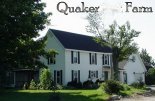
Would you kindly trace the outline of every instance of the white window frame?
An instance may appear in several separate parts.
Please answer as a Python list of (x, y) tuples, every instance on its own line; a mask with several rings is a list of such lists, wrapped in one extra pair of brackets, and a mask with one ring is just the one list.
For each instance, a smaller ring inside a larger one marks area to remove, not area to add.
[[(98, 60), (95, 58), (95, 53), (91, 53), (91, 64), (95, 64), (96, 63), (94, 62)], [(95, 59), (96, 59), (97, 60), (95, 60)]]
[(91, 71), (90, 69), (90, 77), (91, 79), (96, 78), (96, 74), (97, 76), (96, 71)]
[(73, 80), (76, 79), (78, 80), (78, 72), (79, 71), (75, 70), (73, 72)]
[(73, 70), (73, 82), (76, 78), (77, 82), (79, 82), (79, 77), (78, 70)]
[(78, 51), (73, 51), (73, 63), (78, 63)]
[(104, 54), (104, 65), (106, 66), (110, 66), (111, 62), (110, 64), (110, 54)]
[[(62, 79), (62, 77), (61, 79), (62, 75), (60, 71), (62, 70), (55, 70), (56, 72), (55, 77), (56, 75), (55, 79), (56, 77), (56, 81), (55, 82), (60, 84)], [(59, 77), (58, 75), (59, 72)], [(59, 79), (59, 80), (58, 81), (58, 79)]]
[(48, 57), (47, 61), (49, 66), (51, 64), (56, 64), (56, 55), (54, 53), (51, 57)]

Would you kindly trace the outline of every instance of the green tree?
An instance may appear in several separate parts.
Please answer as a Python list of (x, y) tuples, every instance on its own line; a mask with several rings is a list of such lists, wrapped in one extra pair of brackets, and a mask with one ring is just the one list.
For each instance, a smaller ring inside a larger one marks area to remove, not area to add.
[(41, 88), (46, 90), (49, 89), (50, 89), (52, 82), (51, 77), (51, 73), (49, 69), (45, 69), (45, 68), (41, 70), (40, 76), (39, 80), (40, 78), (40, 84)]
[(146, 84), (149, 85), (154, 85), (155, 83), (155, 68), (149, 68), (149, 69), (146, 75), (146, 79), (144, 80), (146, 80)]
[(155, 63), (153, 59), (149, 54), (146, 49), (142, 49), (140, 53), (140, 57), (142, 58), (143, 62), (147, 68), (148, 69), (155, 66)]
[(5, 71), (10, 70), (14, 68), (32, 68), (32, 69), (45, 66), (38, 60), (39, 56), (46, 56), (47, 52), (44, 50), (46, 39), (46, 37), (36, 41), (32, 40), (40, 35), (39, 34), (38, 32), (44, 29), (47, 24), (48, 26), (49, 22), (48, 17), (52, 14), (50, 13), (45, 13), (43, 10), (46, 5), (39, 0), (0, 0), (0, 50), (0, 65), (1, 63), (0, 70), (0, 82), (2, 81), (2, 77), (4, 76)]
[(95, 38), (96, 42), (100, 43), (102, 45), (106, 45), (110, 47), (111, 47), (113, 54), (113, 61), (112, 74), (112, 78), (114, 79), (118, 79), (118, 62), (119, 62), (125, 59), (129, 59), (128, 58), (132, 53), (137, 52), (138, 48), (137, 49), (137, 45), (134, 41), (134, 38), (139, 36), (139, 33), (141, 32), (138, 32), (133, 29), (131, 29), (129, 22), (126, 22), (124, 25), (120, 26), (115, 22), (111, 25), (110, 25), (108, 29), (104, 29), (104, 26), (102, 18), (102, 14), (96, 13), (92, 13), (87, 16), (87, 21), (88, 19), (89, 24), (90, 25), (86, 26), (86, 30), (91, 33), (95, 34), (96, 37)]

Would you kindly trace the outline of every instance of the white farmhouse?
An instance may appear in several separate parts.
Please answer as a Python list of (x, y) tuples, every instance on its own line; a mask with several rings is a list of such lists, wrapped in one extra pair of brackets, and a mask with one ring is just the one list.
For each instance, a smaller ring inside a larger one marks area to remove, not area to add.
[[(94, 82), (98, 79), (103, 81), (111, 79), (111, 69), (113, 65), (112, 58), (112, 52), (111, 48), (106, 46), (102, 46), (94, 41), (94, 38), (90, 36), (82, 35), (69, 32), (62, 31), (51, 29), (49, 29), (47, 33), (47, 41), (46, 50), (53, 49), (57, 51), (59, 55), (55, 55), (51, 58), (45, 58), (41, 57), (40, 60), (47, 66), (48, 66), (52, 73), (52, 78), (56, 83), (64, 85), (67, 85), (68, 82), (75, 80), (78, 82), (83, 82), (89, 79), (93, 80)], [(128, 60), (125, 60), (119, 63), (119, 77), (120, 81), (124, 83), (131, 84), (134, 82), (142, 81), (145, 82), (145, 75), (146, 69), (139, 55), (137, 54), (132, 54), (129, 58)], [(6, 74), (8, 83), (6, 86), (13, 87), (23, 87), (24, 84), (29, 82), (33, 79), (37, 81), (39, 76), (39, 70), (23, 69), (19, 69), (11, 71), (10, 71)]]
[(140, 54), (134, 54), (130, 55), (130, 56), (128, 60), (125, 60), (119, 63), (119, 70), (120, 74), (119, 72), (120, 76), (119, 75), (120, 79), (121, 82), (129, 84), (129, 85), (135, 82), (145, 82), (145, 74), (147, 70), (146, 69), (143, 62), (142, 61), (139, 55)]
[(107, 80), (111, 78), (112, 57), (112, 52), (111, 48), (106, 46), (102, 46), (94, 41), (93, 37), (62, 31), (51, 29), (49, 29), (47, 33), (47, 37), (48, 37), (47, 41), (46, 50), (53, 49), (54, 49), (59, 53), (54, 58), (44, 59), (46, 58), (41, 58), (41, 61), (50, 68), (55, 82), (60, 84), (65, 85), (69, 82), (73, 80), (77, 80), (77, 82), (81, 81), (82, 82), (87, 81), (85, 80), (91, 79), (94, 81), (98, 80), (96, 79)]

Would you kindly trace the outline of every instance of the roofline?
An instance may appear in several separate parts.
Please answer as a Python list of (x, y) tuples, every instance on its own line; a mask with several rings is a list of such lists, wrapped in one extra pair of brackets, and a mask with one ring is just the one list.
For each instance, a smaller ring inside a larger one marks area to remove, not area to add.
[(138, 57), (145, 71), (146, 73), (147, 71), (147, 70), (139, 54), (137, 52), (136, 54)]
[[(83, 36), (90, 37), (95, 37), (93, 36), (92, 36), (81, 34), (76, 33), (72, 32), (65, 31), (54, 29), (49, 29), (47, 33), (48, 35), (48, 33), (52, 33), (56, 39), (61, 45), (65, 50), (76, 50), (81, 51), (85, 51), (87, 50), (82, 50), (74, 49), (70, 49), (63, 46), (63, 45), (59, 40), (53, 33), (52, 30), (55, 30), (69, 33)], [(106, 52), (92, 51), (86, 51), (88, 52), (92, 52), (96, 53), (94, 52), (99, 53), (112, 54), (112, 52)], [(50, 34), (50, 36), (51, 36), (51, 35)], [(110, 48), (111, 48), (111, 47), (110, 46)]]
[[(134, 53), (129, 56), (136, 54), (134, 55), (137, 55), (138, 59), (139, 58), (141, 65), (142, 63), (142, 67), (143, 67), (145, 72), (147, 72), (147, 70), (139, 54), (138, 53)], [(122, 67), (124, 68), (127, 64), (127, 63)]]
[(75, 32), (71, 32), (62, 30), (56, 29), (50, 29), (52, 28), (48, 29), (52, 31), (53, 30), (65, 32), (73, 34), (80, 35), (88, 37), (96, 37), (94, 36), (88, 35), (82, 34), (84, 33), (80, 34)]
[[(53, 33), (50, 29), (48, 30), (47, 35), (49, 34), (50, 37), (53, 37), (51, 36), (51, 33), (58, 42), (58, 44), (60, 44), (64, 49), (67, 49), (63, 45)], [(49, 33), (50, 33), (50, 34)]]
[(75, 49), (71, 49), (65, 48), (65, 50), (67, 50), (72, 51), (70, 50), (78, 51), (89, 52), (93, 53), (97, 53), (104, 54), (102, 53), (107, 54), (112, 54), (112, 52), (110, 53), (103, 52), (93, 51), (81, 50)]

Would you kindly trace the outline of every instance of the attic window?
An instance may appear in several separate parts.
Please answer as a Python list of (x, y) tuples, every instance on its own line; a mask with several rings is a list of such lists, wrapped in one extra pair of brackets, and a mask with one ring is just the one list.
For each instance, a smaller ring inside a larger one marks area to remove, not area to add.
[(53, 64), (57, 63), (56, 62), (56, 55), (54, 54), (50, 57), (48, 57), (48, 65)]

